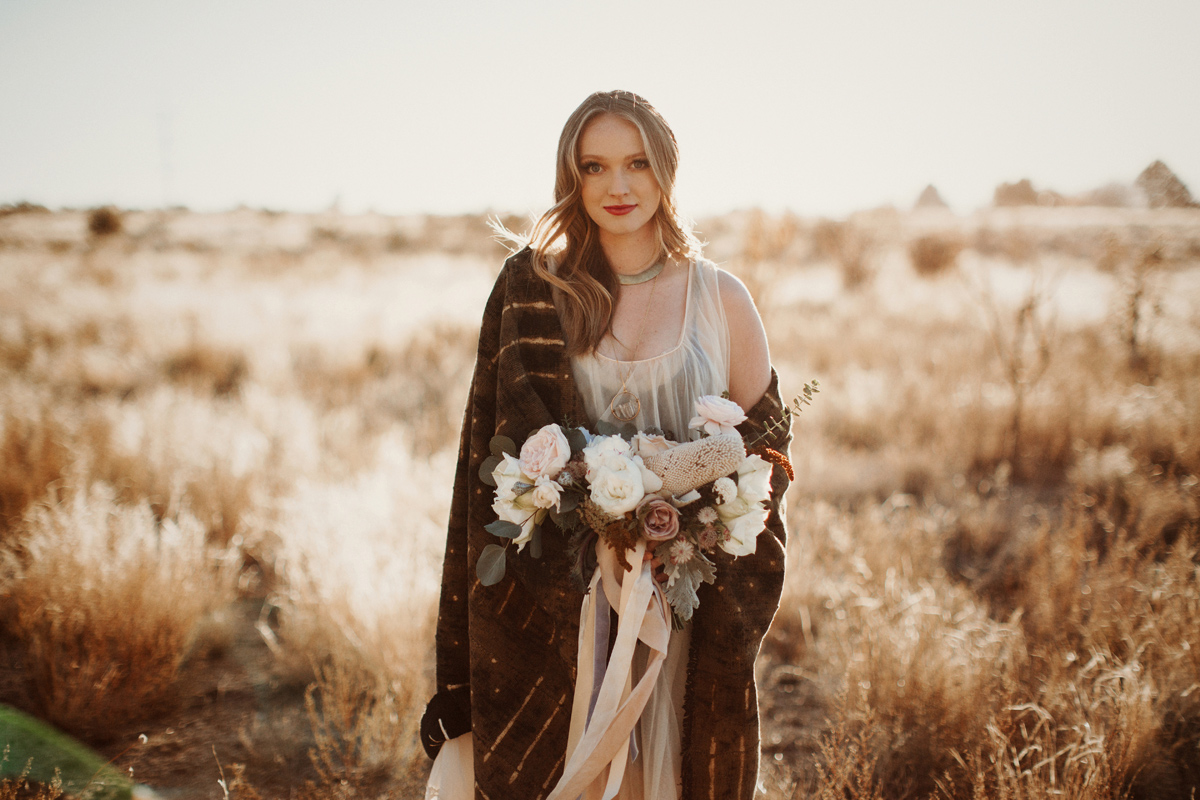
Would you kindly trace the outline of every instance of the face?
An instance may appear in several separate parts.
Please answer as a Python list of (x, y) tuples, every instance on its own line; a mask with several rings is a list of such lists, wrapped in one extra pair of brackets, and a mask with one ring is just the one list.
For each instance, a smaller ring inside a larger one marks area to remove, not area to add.
[(661, 200), (661, 191), (650, 165), (639, 130), (634, 124), (621, 117), (605, 113), (591, 120), (581, 134), (579, 148), (579, 165), (582, 176), (582, 201), (587, 214), (599, 226), (601, 244), (619, 237), (654, 235), (653, 219)]

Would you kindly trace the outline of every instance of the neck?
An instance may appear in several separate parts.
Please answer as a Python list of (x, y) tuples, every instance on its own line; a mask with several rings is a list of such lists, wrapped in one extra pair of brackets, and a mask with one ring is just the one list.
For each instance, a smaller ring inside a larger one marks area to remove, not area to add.
[(601, 235), (600, 243), (612, 269), (616, 274), (633, 275), (643, 271), (652, 265), (658, 254), (658, 247), (654, 231), (649, 224), (634, 233), (618, 237)]

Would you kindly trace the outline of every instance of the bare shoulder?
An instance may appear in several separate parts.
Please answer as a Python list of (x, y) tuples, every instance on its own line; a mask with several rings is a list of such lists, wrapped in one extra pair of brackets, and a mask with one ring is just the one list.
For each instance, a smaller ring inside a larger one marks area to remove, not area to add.
[(721, 303), (732, 328), (735, 321), (745, 322), (756, 321), (761, 327), (761, 322), (758, 311), (753, 299), (748, 290), (739, 278), (722, 268), (717, 267), (718, 286), (720, 293)]
[(729, 333), (730, 357), (729, 389), (732, 398), (744, 408), (749, 409), (755, 404), (765, 391), (770, 382), (770, 355), (764, 326), (754, 301), (746, 287), (737, 277), (722, 269), (717, 269), (718, 287)]

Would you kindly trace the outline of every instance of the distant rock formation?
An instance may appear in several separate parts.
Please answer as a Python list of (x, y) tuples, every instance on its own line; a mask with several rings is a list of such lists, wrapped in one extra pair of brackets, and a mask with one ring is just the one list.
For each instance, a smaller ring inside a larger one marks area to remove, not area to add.
[(944, 200), (934, 185), (930, 184), (921, 192), (914, 204), (914, 208), (948, 208), (948, 204)]
[(1014, 183), (1002, 183), (995, 189), (993, 204), (998, 207), (1005, 206), (1011, 206), (1034, 205), (1038, 204), (1038, 194), (1029, 179), (1022, 179)]
[(1193, 199), (1185, 184), (1160, 160), (1156, 160), (1145, 169), (1135, 180), (1135, 185), (1145, 194), (1148, 205), (1152, 208), (1185, 207), (1194, 205)]

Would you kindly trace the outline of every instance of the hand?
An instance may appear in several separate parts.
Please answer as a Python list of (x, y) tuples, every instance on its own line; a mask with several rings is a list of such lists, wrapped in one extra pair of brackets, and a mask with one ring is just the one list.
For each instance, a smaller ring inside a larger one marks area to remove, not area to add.
[(663, 569), (663, 563), (655, 554), (655, 548), (659, 543), (655, 541), (647, 541), (646, 549), (643, 558), (643, 562), (650, 561), (655, 580), (661, 583), (667, 581), (668, 577)]

